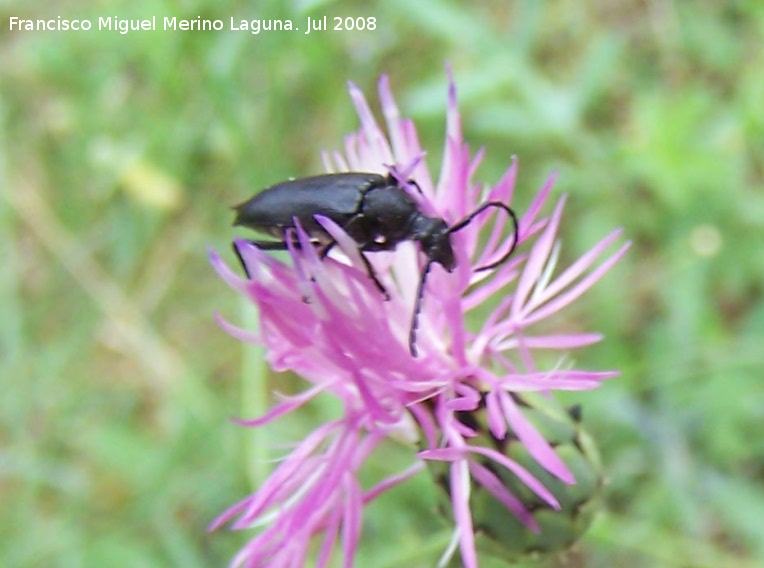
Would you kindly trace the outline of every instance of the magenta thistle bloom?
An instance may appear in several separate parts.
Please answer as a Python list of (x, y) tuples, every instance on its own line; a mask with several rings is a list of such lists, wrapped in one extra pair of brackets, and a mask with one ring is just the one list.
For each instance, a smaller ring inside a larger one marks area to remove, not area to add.
[[(568, 268), (556, 271), (559, 246), (555, 240), (565, 201), (560, 199), (549, 217), (539, 216), (552, 188), (551, 178), (520, 217), (518, 251), (504, 264), (490, 271), (475, 271), (503, 257), (509, 244), (507, 218), (500, 212), (482, 214), (451, 238), (458, 265), (452, 273), (433, 265), (425, 290), (417, 337), (418, 358), (409, 354), (408, 335), (419, 278), (426, 259), (412, 242), (401, 243), (395, 251), (367, 254), (390, 297), (387, 302), (369, 277), (354, 241), (327, 218), (316, 218), (338, 244), (325, 260), (298, 227), (301, 250), (290, 250), (291, 264), (285, 264), (242, 240), (236, 243), (252, 279), (241, 279), (213, 253), (212, 262), (220, 277), (259, 306), (260, 334), (237, 328), (220, 319), (221, 325), (236, 338), (262, 344), (273, 370), (291, 370), (310, 383), (305, 393), (283, 399), (263, 417), (242, 423), (256, 427), (294, 410), (322, 392), (338, 397), (344, 405), (343, 418), (323, 425), (295, 447), (261, 488), (216, 519), (213, 528), (230, 522), (235, 529), (262, 527), (233, 561), (234, 566), (261, 567), (303, 566), (312, 537), (322, 534), (317, 566), (327, 566), (334, 549), (341, 548), (345, 566), (352, 566), (360, 536), (364, 504), (421, 470), (425, 459), (446, 463), (456, 529), (454, 537), (466, 568), (478, 567), (469, 495), (476, 485), (485, 489), (532, 530), (538, 528), (532, 514), (494, 472), (506, 468), (551, 508), (559, 508), (558, 500), (532, 473), (483, 440), (460, 416), (484, 406), (491, 437), (501, 441), (511, 432), (544, 470), (568, 484), (576, 483), (571, 471), (525, 414), (514, 393), (591, 389), (618, 373), (583, 371), (558, 364), (545, 367), (535, 361), (537, 352), (578, 348), (600, 341), (601, 335), (589, 333), (545, 334), (532, 331), (534, 325), (568, 306), (601, 278), (627, 250), (628, 243), (606, 256), (621, 231), (612, 232)], [(432, 181), (412, 122), (401, 117), (384, 76), (378, 87), (389, 137), (379, 128), (361, 92), (351, 83), (350, 94), (361, 121), (361, 130), (346, 137), (345, 151), (323, 155), (327, 170), (389, 173), (392, 166), (402, 177), (416, 179), (423, 195), (413, 195), (425, 212), (453, 224), (487, 201), (512, 202), (517, 167), (515, 159), (498, 184), (486, 187), (472, 180), (483, 154), (471, 155), (462, 135), (454, 83), (450, 82), (444, 164), (437, 184)], [(421, 447), (410, 470), (393, 475), (377, 487), (363, 489), (356, 474), (379, 443), (390, 435)], [(490, 299), (498, 306), (479, 326), (468, 326), (468, 314)]]

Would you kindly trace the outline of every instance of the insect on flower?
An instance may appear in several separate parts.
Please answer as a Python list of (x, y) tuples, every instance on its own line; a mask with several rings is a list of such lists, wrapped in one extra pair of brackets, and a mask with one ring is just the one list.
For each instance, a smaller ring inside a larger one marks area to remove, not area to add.
[[(229, 507), (209, 526), (256, 531), (231, 562), (232, 568), (288, 568), (299, 566), (357, 565), (366, 505), (426, 469), (439, 489), (445, 515), (453, 527), (452, 539), (440, 559), (443, 567), (458, 549), (464, 568), (479, 568), (479, 557), (494, 551), (537, 550), (550, 541), (567, 545), (585, 529), (591, 496), (599, 487), (599, 470), (574, 417), (547, 401), (553, 391), (585, 391), (619, 373), (576, 368), (567, 363), (567, 352), (596, 343), (603, 336), (585, 331), (563, 332), (539, 328), (585, 293), (627, 252), (629, 242), (609, 251), (622, 232), (612, 231), (569, 266), (559, 266), (565, 197), (560, 197), (549, 216), (542, 212), (552, 192), (554, 178), (549, 179), (516, 219), (512, 209), (518, 163), (516, 158), (494, 185), (474, 180), (484, 152), (472, 153), (463, 136), (454, 83), (449, 70), (445, 146), (440, 174), (433, 180), (413, 121), (401, 115), (385, 76), (378, 85), (384, 124), (378, 123), (360, 89), (350, 83), (350, 93), (361, 127), (345, 138), (344, 149), (321, 154), (328, 174), (278, 183), (236, 207), (236, 224), (272, 237), (270, 241), (236, 239), (234, 246), (247, 278), (242, 278), (212, 250), (209, 259), (222, 279), (258, 308), (258, 331), (240, 328), (218, 315), (219, 324), (236, 339), (261, 345), (273, 371), (291, 371), (306, 381), (307, 388), (295, 394), (283, 394), (267, 413), (237, 423), (254, 428), (275, 423), (320, 396), (343, 410), (296, 443), (257, 490)], [(413, 461), (408, 468), (393, 468), (373, 486), (367, 482), (367, 468), (390, 464), (386, 441), (407, 444)], [(292, 262), (284, 262), (267, 253), (287, 249)], [(526, 533), (545, 535), (532, 541)], [(568, 521), (570, 532), (557, 528)]]
[[(426, 279), (433, 263), (439, 264), (451, 273), (457, 267), (450, 236), (464, 228), (483, 211), (492, 208), (503, 209), (512, 220), (513, 230), (510, 246), (505, 254), (496, 261), (475, 269), (479, 271), (488, 270), (502, 264), (513, 252), (518, 240), (518, 220), (513, 210), (500, 201), (487, 201), (450, 227), (443, 218), (426, 216), (406, 189), (408, 185), (420, 189), (414, 180), (403, 183), (392, 172), (386, 176), (374, 173), (347, 172), (321, 175), (277, 183), (235, 207), (237, 213), (234, 224), (247, 227), (277, 237), (278, 241), (251, 240), (250, 243), (264, 250), (287, 250), (291, 244), (297, 250), (300, 245), (295, 233), (297, 223), (311, 238), (311, 242), (318, 247), (322, 247), (321, 258), (325, 258), (337, 243), (314, 217), (321, 214), (337, 224), (358, 244), (360, 255), (369, 276), (381, 293), (389, 300), (389, 294), (379, 279), (364, 252), (389, 251), (405, 240), (418, 242), (427, 259), (420, 277), (409, 335), (409, 350), (412, 356), (417, 356), (416, 333)], [(248, 277), (246, 265), (235, 243), (232, 247)]]

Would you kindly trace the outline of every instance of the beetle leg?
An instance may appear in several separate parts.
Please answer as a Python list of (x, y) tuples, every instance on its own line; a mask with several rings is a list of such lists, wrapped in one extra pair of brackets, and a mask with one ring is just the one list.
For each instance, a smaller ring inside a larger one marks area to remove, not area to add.
[(236, 243), (237, 242), (232, 242), (232, 248), (244, 272), (247, 279), (251, 279), (251, 276), (247, 268), (243, 258)]
[(418, 183), (414, 180), (410, 178), (407, 182), (407, 185), (414, 187), (420, 195), (424, 195), (421, 188)]
[[(363, 251), (368, 249), (364, 246), (359, 246), (359, 253), (366, 269), (368, 275), (383, 296), (385, 301), (390, 301), (390, 295), (377, 276), (370, 262)], [(336, 241), (331, 241), (325, 246), (320, 255), (322, 260), (325, 259), (333, 247), (337, 244)]]
[[(363, 252), (364, 248), (359, 248), (359, 253), (366, 269), (368, 275), (383, 296), (385, 301), (390, 301), (390, 295), (378, 278), (369, 260)], [(333, 247), (337, 244), (336, 241), (331, 241), (325, 246), (320, 255), (322, 260), (326, 258)]]
[[(262, 250), (287, 250), (287, 246), (285, 242), (277, 241), (269, 241), (247, 240), (246, 242)], [(232, 245), (233, 250), (238, 259), (241, 266), (247, 278), (247, 279), (252, 279), (240, 252), (235, 242)]]
[(363, 262), (365, 266), (369, 277), (371, 278), (375, 285), (383, 296), (385, 301), (390, 301), (390, 295), (384, 286), (379, 280), (370, 262), (362, 250), (359, 250), (360, 255)]
[[(255, 246), (263, 250), (283, 251), (288, 249), (286, 242), (274, 241), (267, 241), (247, 240), (246, 242)], [(233, 249), (246, 275), (247, 279), (251, 279), (251, 276), (245, 264), (242, 256), (235, 243), (232, 243)], [(305, 303), (310, 303), (310, 298), (304, 294), (302, 298)], [(300, 248), (299, 243), (294, 243), (295, 248)], [(315, 281), (315, 279), (311, 276), (311, 280)]]
[(332, 248), (337, 244), (336, 241), (331, 241), (324, 247), (320, 254), (321, 261), (322, 260), (324, 260), (328, 255)]
[[(377, 276), (369, 260), (363, 252), (363, 248), (361, 246), (359, 253), (369, 276), (386, 301), (390, 301), (390, 295)], [(263, 250), (276, 251), (288, 250), (287, 242), (275, 241), (268, 241), (248, 240), (247, 242)], [(235, 243), (232, 243), (233, 250), (237, 257), (247, 278), (250, 279), (251, 277), (242, 256)], [(332, 248), (336, 245), (336, 241), (330, 241), (323, 249), (320, 254), (320, 258), (324, 260)], [(295, 248), (300, 249), (299, 243), (294, 243)]]
[[(277, 241), (267, 241), (247, 240), (248, 243), (253, 245), (262, 250), (269, 251), (279, 251), (288, 250), (287, 242)], [(299, 249), (299, 244), (295, 242), (295, 247)]]

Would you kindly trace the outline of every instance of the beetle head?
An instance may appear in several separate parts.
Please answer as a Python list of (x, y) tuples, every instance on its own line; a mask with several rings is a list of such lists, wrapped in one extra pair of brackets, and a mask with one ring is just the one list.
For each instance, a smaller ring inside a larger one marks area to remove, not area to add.
[(450, 240), (450, 229), (442, 219), (425, 217), (421, 217), (416, 224), (414, 238), (420, 242), (424, 253), (431, 261), (441, 265), (450, 272), (455, 268), (456, 262)]

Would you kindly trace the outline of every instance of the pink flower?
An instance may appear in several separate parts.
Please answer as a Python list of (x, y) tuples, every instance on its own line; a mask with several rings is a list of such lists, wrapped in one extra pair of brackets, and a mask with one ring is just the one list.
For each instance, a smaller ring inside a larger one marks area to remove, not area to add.
[[(481, 214), (451, 238), (458, 265), (451, 273), (434, 264), (426, 283), (416, 337), (417, 358), (409, 353), (409, 332), (419, 279), (427, 259), (412, 242), (401, 243), (395, 251), (366, 253), (391, 297), (387, 302), (369, 277), (354, 241), (327, 219), (317, 219), (339, 244), (325, 260), (308, 242), (306, 234), (298, 229), (302, 250), (290, 250), (291, 264), (286, 264), (242, 240), (236, 242), (251, 279), (244, 280), (212, 253), (212, 264), (224, 280), (259, 306), (260, 334), (237, 328), (221, 319), (220, 324), (234, 337), (264, 345), (269, 363), (276, 371), (291, 370), (309, 382), (306, 392), (283, 399), (263, 417), (242, 423), (256, 427), (294, 410), (321, 392), (338, 397), (344, 406), (343, 418), (323, 425), (295, 447), (261, 488), (216, 519), (213, 528), (231, 522), (234, 529), (263, 527), (231, 563), (235, 566), (260, 567), (303, 566), (312, 536), (323, 537), (317, 565), (326, 566), (335, 548), (341, 548), (345, 566), (352, 566), (360, 536), (364, 504), (421, 470), (424, 459), (449, 463), (450, 492), (456, 526), (454, 541), (467, 568), (478, 567), (470, 503), (471, 481), (482, 486), (532, 529), (537, 527), (532, 515), (484, 463), (509, 470), (552, 508), (560, 508), (555, 496), (524, 468), (495, 449), (477, 444), (477, 433), (458, 416), (485, 407), (491, 436), (502, 440), (510, 430), (543, 468), (566, 483), (576, 483), (570, 471), (524, 413), (513, 394), (530, 391), (588, 390), (618, 373), (580, 370), (561, 366), (540, 367), (535, 356), (539, 350), (564, 352), (600, 341), (601, 335), (590, 333), (555, 334), (532, 332), (534, 325), (567, 307), (601, 278), (626, 253), (628, 242), (606, 257), (621, 231), (613, 231), (567, 269), (556, 270), (559, 247), (556, 236), (566, 199), (561, 198), (548, 218), (540, 216), (553, 184), (550, 178), (519, 220), (518, 250), (507, 262), (489, 271), (475, 271), (507, 253), (511, 227), (502, 211)], [(487, 201), (512, 202), (517, 166), (516, 159), (496, 185), (487, 187), (472, 180), (483, 154), (471, 155), (463, 139), (453, 80), (449, 89), (445, 153), (439, 181), (433, 183), (412, 121), (401, 117), (384, 76), (378, 86), (389, 138), (380, 129), (359, 89), (350, 84), (350, 94), (361, 121), (361, 129), (345, 138), (345, 151), (323, 155), (327, 170), (389, 173), (389, 167), (418, 182), (423, 195), (413, 195), (426, 214), (443, 218), (450, 226)], [(357, 472), (380, 441), (391, 436), (420, 446), (412, 467), (365, 491), (359, 484)], [(498, 305), (480, 326), (468, 326), (469, 314), (489, 300)]]

